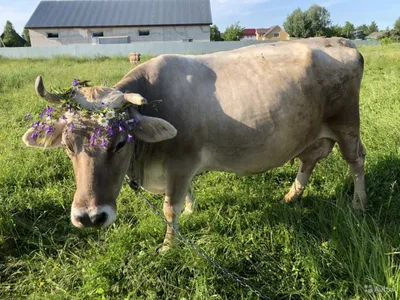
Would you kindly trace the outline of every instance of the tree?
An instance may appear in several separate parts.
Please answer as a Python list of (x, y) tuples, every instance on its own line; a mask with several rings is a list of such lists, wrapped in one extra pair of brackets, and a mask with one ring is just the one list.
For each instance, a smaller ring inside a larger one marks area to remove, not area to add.
[(355, 28), (353, 24), (347, 21), (342, 29), (342, 36), (343, 36), (347, 38), (349, 38), (353, 37), (353, 33), (355, 30)]
[(369, 29), (368, 27), (370, 34), (376, 32), (380, 31), (379, 30), (379, 29), (375, 21), (374, 21), (369, 25)]
[(210, 27), (210, 40), (213, 41), (221, 41), (223, 40), (221, 34), (221, 33), (216, 25), (214, 25)]
[(286, 20), (283, 25), (284, 28), (287, 33), (291, 36), (299, 38), (306, 38), (311, 36), (310, 33), (310, 23), (305, 13), (299, 8), (295, 9), (290, 15), (288, 15)]
[(18, 47), (23, 46), (23, 41), (22, 43), (21, 38), (18, 34), (13, 27), (12, 23), (9, 21), (7, 21), (5, 26), (4, 31), (1, 37), (5, 46), (8, 47)]
[(394, 26), (394, 28), (392, 29), (399, 30), (400, 30), (400, 18), (398, 18), (395, 23)]
[(371, 33), (368, 26), (365, 24), (359, 26), (355, 29), (358, 30), (364, 31), (363, 32), (364, 35), (369, 35)]
[(327, 34), (326, 35), (330, 37), (341, 37), (343, 32), (343, 27), (338, 24), (330, 26), (327, 30)]
[(22, 35), (22, 37), (27, 43), (26, 42), (25, 46), (29, 47), (31, 46), (31, 42), (30, 38), (29, 31), (28, 29), (24, 28)]
[(225, 32), (223, 34), (223, 40), (228, 41), (240, 41), (243, 36), (243, 31), (244, 29), (245, 28), (240, 26), (239, 22), (237, 22), (233, 24), (226, 28)]
[(325, 8), (318, 5), (312, 5), (305, 13), (307, 19), (308, 19), (310, 35), (313, 36), (323, 36), (327, 34), (328, 32), (328, 28), (331, 24), (330, 15), (329, 11)]

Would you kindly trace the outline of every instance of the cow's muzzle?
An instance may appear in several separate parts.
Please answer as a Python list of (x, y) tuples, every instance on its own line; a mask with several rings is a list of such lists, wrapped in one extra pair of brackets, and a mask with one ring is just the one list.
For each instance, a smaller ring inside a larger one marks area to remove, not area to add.
[(71, 221), (73, 225), (79, 228), (90, 227), (97, 227), (95, 228), (105, 227), (111, 224), (115, 221), (116, 217), (115, 209), (109, 205), (105, 205), (100, 207), (82, 208), (72, 207), (71, 212)]

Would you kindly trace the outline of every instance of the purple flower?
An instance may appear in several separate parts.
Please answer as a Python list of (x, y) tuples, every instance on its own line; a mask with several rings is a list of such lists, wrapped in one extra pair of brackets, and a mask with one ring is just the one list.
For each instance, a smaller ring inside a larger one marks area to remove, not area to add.
[(74, 78), (73, 83), (72, 81), (72, 86), (77, 87), (75, 86), (79, 85), (79, 79), (78, 78)]
[(134, 139), (134, 137), (132, 135), (128, 134), (127, 142), (129, 143), (133, 141)]
[(104, 148), (106, 148), (106, 143), (105, 139), (102, 139), (101, 144), (100, 146)]
[(120, 125), (119, 128), (119, 132), (124, 132), (125, 130), (125, 128), (124, 127)]
[(25, 115), (26, 120), (27, 119), (30, 119), (31, 118), (31, 114), (29, 113)]
[(50, 106), (48, 106), (47, 109), (47, 114), (50, 115), (54, 112), (54, 108)]
[(67, 120), (67, 117), (64, 115), (62, 115), (61, 118), (63, 120)]
[(31, 139), (36, 141), (39, 135), (38, 132), (34, 132), (31, 136)]
[(73, 130), (75, 126), (75, 125), (72, 121), (69, 125), (69, 130), (67, 131), (71, 133)]
[(41, 118), (45, 117), (43, 116), (47, 114), (47, 108), (45, 108), (40, 115), (40, 119)]
[(107, 130), (111, 137), (112, 135), (113, 137), (113, 127), (111, 126), (107, 126)]
[(35, 123), (33, 123), (32, 122), (31, 127), (35, 129), (37, 129), (40, 125), (40, 121), (39, 121)]
[(54, 133), (53, 132), (53, 127), (52, 126), (48, 126), (47, 130), (45, 131), (46, 135)]

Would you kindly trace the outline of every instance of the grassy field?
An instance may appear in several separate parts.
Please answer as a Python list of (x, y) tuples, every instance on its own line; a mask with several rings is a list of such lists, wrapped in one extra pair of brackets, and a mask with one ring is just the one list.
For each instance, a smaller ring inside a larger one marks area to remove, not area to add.
[[(353, 193), (351, 175), (336, 146), (331, 155), (317, 167), (302, 201), (292, 205), (285, 205), (280, 203), (295, 177), (297, 165), (287, 165), (258, 176), (242, 177), (224, 173), (208, 173), (195, 178), (194, 187), (197, 198), (197, 210), (193, 216), (181, 218), (181, 231), (215, 260), (269, 297), (276, 299), (400, 299), (400, 293), (400, 72), (400, 45), (361, 47), (366, 63), (361, 99), (362, 137), (368, 152), (366, 166), (369, 207), (366, 216), (355, 216), (350, 207)], [(115, 83), (131, 68), (127, 59), (106, 59), (84, 60), (58, 58), (50, 60), (0, 60), (0, 299), (258, 299), (255, 294), (236, 284), (211, 266), (189, 246), (179, 243), (163, 256), (156, 252), (164, 236), (164, 224), (140, 198), (136, 197), (129, 187), (124, 186), (119, 197), (119, 220), (104, 231), (78, 230), (70, 224), (69, 213), (75, 186), (71, 164), (63, 150), (45, 151), (25, 148), (20, 138), (29, 126), (24, 116), (28, 112), (39, 113), (46, 104), (35, 95), (33, 85), (37, 75), (43, 75), (47, 86), (69, 86), (73, 78), (91, 79), (94, 84)], [(157, 205), (161, 210), (162, 198), (156, 198)]]

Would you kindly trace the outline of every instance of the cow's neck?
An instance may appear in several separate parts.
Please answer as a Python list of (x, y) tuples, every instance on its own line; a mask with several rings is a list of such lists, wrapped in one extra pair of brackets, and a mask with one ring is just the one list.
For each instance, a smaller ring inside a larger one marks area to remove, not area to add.
[(145, 88), (146, 82), (143, 69), (139, 67), (138, 67), (134, 69), (118, 82), (114, 87), (116, 89), (124, 93), (137, 93), (142, 94), (145, 92)]
[[(160, 156), (159, 147), (157, 143), (147, 143), (139, 140), (135, 140), (134, 151), (131, 161), (130, 167), (128, 173), (129, 178), (135, 182), (137, 186), (146, 188), (153, 184), (150, 180), (151, 175), (148, 174), (153, 172), (157, 165), (162, 164), (162, 157)], [(159, 191), (152, 191), (156, 193)]]

